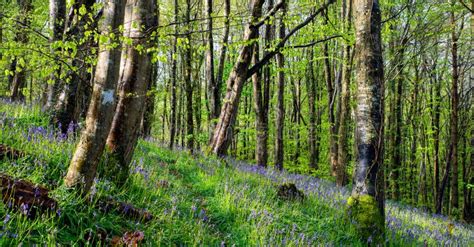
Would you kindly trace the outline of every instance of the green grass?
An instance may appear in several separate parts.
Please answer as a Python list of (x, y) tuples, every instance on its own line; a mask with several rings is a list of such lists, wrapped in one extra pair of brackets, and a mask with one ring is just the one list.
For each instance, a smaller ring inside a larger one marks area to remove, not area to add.
[[(61, 184), (76, 142), (72, 140), (60, 140), (48, 126), (47, 118), (43, 116), (38, 108), (1, 104), (0, 114), (4, 114), (0, 123), (0, 142), (21, 150), (29, 155), (19, 160), (0, 160), (0, 172), (50, 187), (52, 196), (60, 202), (60, 211), (46, 214), (31, 220), (17, 211), (8, 209), (7, 205), (0, 205), (1, 236), (0, 244), (4, 246), (39, 243), (48, 245), (107, 245), (113, 236), (119, 236), (128, 231), (141, 231), (145, 234), (144, 245), (221, 246), (303, 246), (324, 244), (362, 246), (367, 245), (357, 237), (353, 228), (344, 216), (344, 208), (330, 202), (315, 193), (307, 192), (307, 199), (301, 202), (288, 202), (277, 199), (275, 187), (283, 181), (244, 170), (211, 157), (191, 156), (183, 151), (172, 151), (160, 147), (151, 141), (139, 141), (131, 167), (131, 176), (120, 190), (104, 178), (97, 179), (93, 189), (96, 198), (100, 196), (112, 196), (117, 200), (130, 203), (137, 207), (147, 209), (155, 216), (153, 220), (145, 222), (128, 218), (116, 212), (103, 213), (94, 206), (95, 202), (85, 202)], [(406, 240), (401, 230), (387, 238), (387, 245), (394, 246), (418, 245), (424, 242), (420, 238)], [(473, 232), (471, 228), (460, 226), (454, 230), (465, 231), (461, 237)], [(98, 233), (107, 234), (106, 242), (99, 240)], [(419, 217), (420, 224), (430, 225), (429, 220)], [(471, 238), (459, 243), (473, 243)], [(292, 179), (289, 175), (281, 179)]]

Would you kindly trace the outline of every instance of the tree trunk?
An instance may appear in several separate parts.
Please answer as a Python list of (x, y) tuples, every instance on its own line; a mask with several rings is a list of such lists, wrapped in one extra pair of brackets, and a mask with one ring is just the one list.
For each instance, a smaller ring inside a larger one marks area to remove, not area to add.
[(215, 105), (214, 106), (216, 110), (213, 114), (213, 119), (219, 118), (221, 106), (221, 94), (220, 89), (223, 82), (224, 64), (225, 66), (226, 55), (228, 43), (230, 24), (229, 16), (230, 14), (230, 0), (224, 0), (224, 28), (223, 39), (221, 45), (221, 52), (220, 52), (218, 68), (215, 83), (211, 97), (215, 97), (214, 98)]
[[(238, 59), (231, 72), (227, 81), (227, 86), (226, 93), (221, 110), (218, 122), (214, 131), (210, 146), (210, 151), (216, 155), (221, 156), (225, 154), (230, 143), (234, 124), (235, 122), (240, 98), (244, 83), (247, 79), (247, 70), (250, 64), (253, 50), (254, 48), (254, 43), (250, 42), (258, 37), (258, 27), (248, 24), (245, 31), (244, 38), (244, 44), (240, 52)], [(253, 0), (250, 21), (249, 23), (253, 23), (258, 21), (262, 14), (262, 7), (264, 0)]]
[[(263, 69), (263, 85), (261, 78), (261, 72), (259, 71), (253, 75), (253, 94), (256, 117), (256, 129), (257, 133), (256, 140), (256, 162), (258, 166), (266, 167), (268, 159), (268, 149), (267, 145), (268, 139), (268, 117), (270, 94), (270, 82), (271, 78), (270, 70), (270, 66), (266, 65)], [(265, 45), (263, 54), (266, 55), (273, 39), (273, 25), (266, 23), (264, 37)], [(253, 58), (253, 63), (256, 64), (259, 59), (259, 45), (255, 43), (255, 48)], [(273, 0), (270, 0), (267, 4), (267, 10), (270, 11), (273, 7)]]
[[(141, 137), (146, 138), (151, 137), (151, 132), (152, 126), (154, 119), (155, 106), (156, 84), (155, 86), (158, 76), (158, 68), (156, 63), (152, 64), (151, 80), (148, 84), (147, 94), (146, 98), (145, 109), (142, 120), (141, 129)], [(167, 99), (165, 94), (164, 99), (164, 110), (167, 111), (166, 103)], [(162, 124), (164, 129), (165, 123), (166, 117), (165, 117)], [(164, 132), (163, 135), (164, 137)]]
[(316, 106), (318, 102), (317, 99), (317, 82), (314, 75), (314, 48), (312, 47), (308, 49), (307, 58), (308, 61), (306, 75), (306, 85), (308, 93), (309, 119), (309, 144), (310, 152), (309, 167), (315, 170), (319, 169), (318, 168), (318, 162), (319, 158), (317, 147), (318, 136), (317, 132), (317, 117)]
[(355, 140), (357, 149), (357, 160), (353, 178), (353, 185), (352, 194), (348, 201), (350, 209), (348, 211), (356, 226), (364, 242), (369, 238), (376, 242), (382, 242), (384, 229), (384, 205), (383, 182), (383, 113), (384, 109), (383, 102), (384, 87), (383, 82), (383, 65), (381, 41), (381, 15), (378, 0), (355, 0), (354, 5), (355, 14), (356, 48), (355, 46), (357, 95)]
[(94, 79), (94, 86), (91, 100), (86, 119), (86, 126), (81, 136), (71, 161), (65, 180), (66, 187), (76, 187), (84, 194), (90, 190), (96, 173), (98, 163), (100, 159), (106, 143), (107, 136), (110, 130), (116, 104), (115, 99), (117, 83), (119, 78), (121, 54), (121, 48), (120, 44), (111, 49), (111, 43), (117, 43), (120, 33), (117, 33), (119, 26), (123, 24), (125, 5), (125, 0), (106, 0), (104, 4), (104, 18), (101, 23), (100, 30), (100, 34), (110, 38), (111, 33), (115, 32), (115, 38), (99, 43), (99, 54)]
[(178, 20), (179, 9), (178, 0), (174, 0), (174, 20), (175, 24), (174, 31), (175, 31), (172, 44), (172, 53), (171, 58), (172, 62), (171, 67), (171, 102), (170, 106), (171, 110), (170, 119), (170, 137), (169, 148), (172, 149), (174, 148), (176, 131), (176, 126), (177, 122), (176, 118), (177, 98), (177, 58), (177, 52), (178, 30), (178, 24), (179, 18)]
[[(280, 51), (276, 56), (276, 61), (278, 69), (277, 78), (278, 89), (277, 90), (277, 99), (276, 122), (276, 127), (275, 150), (275, 167), (279, 170), (283, 170), (284, 154), (284, 121), (285, 117), (284, 100), (285, 74), (284, 69), (285, 65), (284, 60), (284, 56)], [(284, 19), (286, 15), (286, 1), (282, 0), (283, 2), (282, 12), (281, 19), (279, 25), (278, 37), (281, 41), (285, 36), (285, 23)]]
[[(351, 45), (345, 45), (343, 49), (343, 53), (342, 76), (340, 105), (341, 107), (339, 113), (338, 140), (336, 180), (336, 184), (339, 186), (345, 186), (348, 182), (348, 177), (346, 168), (349, 161), (348, 156), (349, 145), (348, 141), (348, 137), (350, 129), (349, 123), (350, 117), (350, 92), (351, 70), (352, 62), (351, 49)], [(352, 7), (352, 0), (344, 0), (342, 7), (342, 17), (344, 21), (344, 29), (349, 32), (351, 27), (350, 27)]]
[(436, 206), (438, 202), (439, 191), (440, 187), (440, 179), (439, 175), (440, 165), (439, 151), (440, 129), (440, 110), (441, 90), (441, 86), (436, 74), (436, 59), (430, 69), (430, 79), (432, 92), (431, 95), (432, 112), (431, 110), (432, 118), (431, 129), (433, 133), (434, 164), (433, 165), (434, 189), (433, 194), (435, 210), (436, 212)]
[[(60, 57), (56, 54), (61, 51), (53, 48), (54, 43), (62, 40), (63, 35), (65, 26), (66, 10), (66, 0), (50, 0), (49, 3), (50, 12), (49, 17), (49, 24), (52, 31), (52, 35), (50, 38), (51, 52), (55, 57), (57, 61)], [(61, 68), (60, 64), (53, 65), (58, 67), (50, 76), (50, 81), (48, 84), (47, 101), (44, 109), (48, 111), (52, 109), (56, 102), (58, 97), (60, 86), (60, 78)]]
[(210, 115), (209, 113), (210, 120), (218, 118), (220, 96), (219, 94), (219, 90), (216, 79), (214, 73), (214, 53), (213, 30), (213, 21), (212, 17), (213, 11), (212, 7), (213, 3), (213, 0), (207, 0), (207, 17), (208, 18), (207, 25), (207, 32), (208, 38), (207, 36), (208, 47), (206, 59), (206, 72), (208, 80), (209, 85), (208, 87), (209, 91), (208, 93), (209, 97), (210, 111)]
[(450, 214), (457, 214), (459, 207), (459, 201), (458, 170), (458, 126), (458, 118), (459, 98), (458, 87), (459, 81), (458, 54), (458, 44), (459, 36), (456, 32), (456, 23), (455, 16), (454, 12), (451, 12), (451, 22), (452, 30), (451, 34), (452, 38), (451, 44), (452, 66), (452, 77), (451, 100), (451, 121), (450, 125), (451, 129), (451, 142), (452, 154), (450, 158), (452, 163), (452, 174), (451, 187), (450, 210), (451, 208)]
[[(21, 68), (26, 64), (19, 64), (19, 59), (15, 56), (9, 70), (15, 74), (11, 78), (11, 86), (10, 90), (11, 92), (10, 97), (12, 101), (24, 101), (23, 89), (26, 84), (26, 75), (25, 68)], [(29, 26), (31, 21), (29, 17), (29, 13), (32, 9), (32, 4), (31, 0), (16, 0), (19, 7), (19, 14), (18, 21), (25, 24), (25, 26)], [(15, 41), (23, 44), (28, 44), (28, 33), (25, 28), (18, 28), (15, 37)]]
[[(70, 124), (78, 123), (81, 116), (89, 104), (90, 96), (90, 90), (88, 90), (92, 77), (92, 73), (88, 72), (88, 64), (84, 61), (86, 57), (93, 56), (90, 51), (90, 47), (95, 43), (91, 37), (82, 42), (79, 42), (78, 51), (76, 57), (72, 58), (72, 66), (80, 70), (77, 72), (69, 71), (67, 77), (71, 78), (69, 83), (64, 83), (62, 90), (57, 100), (57, 103), (54, 108), (52, 119), (53, 124), (61, 126), (62, 133), (67, 133)], [(82, 17), (72, 26), (73, 16), (70, 15), (68, 21), (69, 28), (68, 33), (72, 29), (77, 30), (72, 38), (79, 40), (84, 38), (84, 33), (88, 30), (92, 30), (93, 26), (97, 25), (98, 20), (95, 20), (92, 26), (87, 29), (85, 27), (88, 18)], [(95, 0), (85, 0), (83, 1), (79, 1), (71, 7), (72, 9), (71, 13), (78, 12), (83, 3), (87, 12), (83, 16), (87, 15), (93, 11), (92, 9), (95, 2)]]
[[(192, 154), (194, 150), (194, 132), (193, 109), (193, 90), (194, 86), (191, 80), (192, 66), (191, 33), (190, 35), (191, 30), (186, 30), (186, 40), (187, 44), (185, 48), (184, 55), (184, 77), (186, 96), (186, 142), (187, 147)], [(190, 0), (187, 0), (186, 3), (185, 24), (190, 22), (191, 2)]]
[(156, 25), (155, 5), (153, 0), (128, 0), (124, 21), (124, 37), (132, 40), (131, 45), (127, 45), (123, 48), (121, 60), (121, 68), (118, 95), (118, 101), (111, 127), (107, 140), (107, 145), (108, 149), (111, 153), (113, 164), (115, 169), (110, 169), (114, 175), (113, 180), (120, 185), (124, 183), (128, 177), (129, 167), (138, 138), (140, 131), (140, 123), (145, 109), (146, 95), (151, 79), (151, 54), (137, 49), (137, 45), (142, 45), (146, 52), (148, 46), (146, 32), (150, 30)]
[[(329, 58), (329, 47), (327, 42), (325, 42), (322, 47), (324, 66), (325, 79), (327, 84), (328, 106), (329, 135), (329, 147), (330, 165), (331, 175), (336, 177), (337, 163), (337, 149), (338, 151), (336, 136), (337, 134), (336, 117), (334, 109), (336, 98), (335, 84), (333, 80), (333, 73), (331, 69), (331, 64)], [(327, 24), (328, 15), (326, 10), (325, 15), (324, 23)]]

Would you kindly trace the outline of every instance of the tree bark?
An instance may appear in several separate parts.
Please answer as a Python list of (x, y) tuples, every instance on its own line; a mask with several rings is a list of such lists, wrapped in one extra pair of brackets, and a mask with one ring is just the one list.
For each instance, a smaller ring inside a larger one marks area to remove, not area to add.
[(317, 97), (317, 82), (314, 75), (314, 48), (312, 47), (308, 49), (307, 58), (308, 62), (306, 74), (306, 84), (308, 93), (309, 119), (309, 144), (310, 152), (309, 167), (315, 170), (319, 169), (318, 164), (319, 159), (318, 146), (318, 142), (317, 119), (318, 116), (316, 110), (316, 106), (318, 102)]
[[(254, 106), (256, 114), (256, 129), (257, 133), (256, 140), (256, 162), (258, 166), (266, 167), (268, 160), (268, 149), (267, 145), (268, 139), (268, 118), (270, 94), (270, 82), (271, 78), (269, 65), (266, 65), (263, 69), (263, 85), (262, 83), (261, 72), (259, 71), (253, 75), (252, 79), (253, 81), (253, 90)], [(263, 54), (266, 55), (271, 44), (271, 40), (273, 39), (273, 25), (269, 24), (265, 24), (264, 42), (264, 50)], [(259, 59), (259, 45), (255, 43), (255, 48), (253, 58), (253, 63), (256, 64)], [(267, 2), (267, 11), (270, 11), (273, 7), (273, 0)]]
[[(138, 138), (140, 131), (140, 123), (145, 109), (146, 95), (151, 79), (151, 54), (146, 53), (146, 49), (151, 45), (147, 42), (147, 38), (146, 32), (152, 29), (156, 24), (155, 4), (153, 0), (128, 0), (124, 20), (124, 31), (123, 36), (132, 40), (132, 44), (124, 46), (121, 57), (121, 68), (119, 82), (118, 97), (118, 101), (111, 127), (107, 140), (107, 146), (112, 158), (116, 170), (112, 169), (114, 176), (113, 180), (120, 185), (124, 183), (128, 177), (129, 167)], [(138, 49), (138, 46), (143, 46), (144, 50)]]
[(369, 238), (376, 242), (382, 242), (384, 229), (384, 205), (383, 182), (383, 113), (384, 109), (383, 102), (384, 87), (383, 82), (383, 65), (381, 41), (381, 14), (378, 0), (354, 0), (355, 19), (356, 47), (355, 46), (357, 95), (355, 143), (357, 148), (357, 159), (354, 173), (352, 194), (348, 201), (350, 217), (356, 222), (361, 238), (365, 241)]
[[(54, 53), (57, 53), (61, 51), (53, 48), (54, 43), (62, 40), (63, 33), (65, 28), (66, 8), (66, 0), (50, 0), (49, 3), (50, 12), (49, 15), (49, 24), (52, 31), (52, 35), (50, 38), (51, 51), (54, 56), (59, 59), (58, 55)], [(61, 69), (60, 64), (56, 64), (56, 66), (60, 66), (50, 75), (50, 81), (48, 84), (47, 101), (44, 109), (48, 111), (52, 109), (56, 102), (58, 97), (60, 86), (60, 77)]]
[(458, 174), (458, 120), (459, 96), (458, 87), (459, 81), (458, 48), (458, 44), (459, 36), (456, 32), (456, 24), (455, 15), (453, 11), (451, 13), (450, 20), (452, 29), (451, 34), (452, 75), (451, 102), (451, 115), (450, 119), (451, 121), (450, 125), (451, 131), (450, 135), (451, 145), (452, 151), (450, 159), (451, 159), (452, 165), (451, 195), (450, 202), (450, 214), (457, 214), (459, 207), (459, 197)]
[[(349, 161), (348, 156), (349, 145), (348, 141), (348, 137), (350, 129), (349, 123), (350, 117), (350, 89), (352, 58), (350, 45), (345, 45), (343, 49), (342, 79), (341, 88), (341, 94), (340, 103), (341, 107), (339, 113), (338, 140), (336, 180), (336, 184), (339, 186), (345, 186), (348, 182), (348, 177), (346, 168)], [(346, 32), (350, 31), (351, 25), (352, 0), (344, 0), (342, 7), (342, 17), (344, 21), (344, 28)]]
[(172, 149), (174, 148), (176, 132), (176, 126), (177, 122), (176, 118), (177, 104), (177, 64), (177, 51), (178, 29), (178, 21), (179, 9), (178, 0), (174, 0), (174, 20), (175, 24), (174, 31), (174, 35), (172, 45), (172, 51), (171, 58), (172, 62), (171, 67), (171, 102), (170, 106), (171, 110), (170, 119), (170, 137), (169, 148)]
[[(284, 131), (285, 107), (284, 103), (285, 83), (285, 74), (284, 69), (285, 65), (284, 60), (284, 56), (280, 51), (276, 56), (276, 61), (278, 70), (277, 77), (277, 99), (276, 122), (276, 127), (275, 150), (275, 167), (279, 170), (283, 170), (284, 160)], [(282, 0), (283, 2), (282, 12), (281, 19), (279, 25), (278, 37), (281, 41), (285, 36), (285, 21), (284, 19), (286, 15), (286, 1)]]
[[(334, 108), (336, 101), (336, 95), (335, 84), (331, 67), (332, 67), (329, 58), (329, 47), (327, 42), (325, 42), (322, 47), (324, 66), (325, 79), (327, 84), (328, 106), (329, 136), (329, 145), (330, 167), (332, 176), (336, 177), (337, 163), (337, 149), (338, 151), (337, 135), (336, 130), (337, 132), (336, 117)], [(328, 17), (327, 11), (323, 14), (325, 15), (324, 24), (327, 25), (327, 21)]]
[[(184, 77), (186, 97), (186, 143), (187, 147), (192, 154), (194, 151), (194, 132), (193, 109), (193, 90), (194, 86), (191, 80), (192, 66), (191, 33), (190, 35), (191, 30), (186, 30), (186, 40), (187, 44), (184, 51)], [(185, 23), (190, 23), (191, 5), (190, 0), (186, 0), (186, 4)]]
[(223, 82), (223, 76), (227, 50), (229, 34), (230, 24), (229, 16), (230, 14), (230, 0), (224, 0), (224, 30), (223, 37), (221, 45), (221, 50), (219, 58), (219, 61), (215, 83), (215, 87), (212, 93), (212, 97), (214, 97), (215, 106), (216, 111), (214, 112), (213, 119), (217, 119), (220, 115), (221, 103), (221, 94), (220, 89)]
[[(114, 114), (116, 103), (115, 99), (117, 83), (119, 77), (121, 54), (121, 48), (120, 44), (114, 47), (110, 45), (117, 42), (120, 35), (118, 32), (119, 26), (123, 24), (125, 5), (125, 0), (106, 0), (104, 4), (104, 18), (101, 24), (100, 29), (100, 34), (111, 39), (99, 43), (99, 54), (94, 79), (94, 86), (91, 100), (86, 119), (86, 126), (82, 133), (68, 169), (64, 184), (68, 187), (75, 187), (85, 194), (90, 190), (96, 175), (97, 166), (103, 152)], [(109, 36), (115, 32), (114, 39)]]
[(207, 21), (207, 43), (208, 49), (206, 57), (206, 72), (208, 80), (209, 86), (208, 85), (209, 93), (208, 91), (209, 98), (210, 110), (210, 114), (209, 116), (211, 120), (217, 118), (218, 118), (220, 96), (216, 78), (214, 74), (214, 52), (213, 29), (213, 15), (212, 17), (213, 11), (213, 0), (206, 0), (207, 10), (206, 12), (208, 20)]

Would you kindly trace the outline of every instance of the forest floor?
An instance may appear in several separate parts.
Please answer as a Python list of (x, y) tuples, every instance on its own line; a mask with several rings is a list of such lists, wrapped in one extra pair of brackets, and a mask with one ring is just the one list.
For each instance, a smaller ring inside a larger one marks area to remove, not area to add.
[[(131, 167), (131, 176), (123, 187), (118, 188), (104, 178), (96, 179), (90, 198), (82, 199), (61, 184), (77, 139), (72, 134), (68, 137), (60, 134), (48, 125), (48, 118), (42, 114), (40, 108), (0, 103), (0, 143), (22, 153), (17, 157), (0, 157), (0, 174), (8, 175), (17, 179), (23, 179), (49, 188), (51, 197), (58, 201), (58, 208), (32, 217), (25, 205), (19, 208), (0, 202), (0, 246), (40, 243), (51, 245), (109, 245), (119, 241), (140, 242), (146, 245), (157, 245), (256, 246), (290, 246), (341, 245), (365, 246), (369, 240), (360, 240), (344, 215), (346, 200), (350, 194), (348, 188), (338, 188), (331, 182), (313, 177), (259, 168), (253, 165), (231, 159), (220, 160), (198, 154), (193, 156), (182, 150), (169, 151), (152, 140), (140, 140)], [(430, 214), (419, 209), (386, 202), (386, 246), (433, 245), (474, 246), (474, 226), (453, 221), (443, 216)], [(103, 210), (101, 202), (98, 198), (129, 203), (130, 207), (141, 208), (154, 218), (150, 220), (138, 219), (117, 210)], [(303, 200), (287, 200), (278, 196), (278, 185), (292, 183), (306, 195)], [(102, 166), (101, 174), (106, 170)]]

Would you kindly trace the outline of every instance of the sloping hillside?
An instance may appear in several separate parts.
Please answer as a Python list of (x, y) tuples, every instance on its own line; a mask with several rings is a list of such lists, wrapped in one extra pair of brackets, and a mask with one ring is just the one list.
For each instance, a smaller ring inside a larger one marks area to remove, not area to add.
[[(68, 162), (76, 142), (74, 135), (62, 136), (47, 126), (47, 119), (42, 116), (38, 108), (3, 104), (0, 108), (0, 143), (13, 149), (21, 151), (22, 155), (14, 158), (4, 157), (0, 162), (0, 173), (31, 181), (49, 188), (51, 196), (59, 202), (59, 209), (30, 218), (28, 208), (17, 208), (3, 203), (0, 208), (2, 224), (0, 243), (5, 246), (38, 243), (67, 245), (72, 244), (109, 245), (120, 238), (149, 245), (266, 246), (363, 245), (372, 240), (360, 240), (344, 215), (348, 189), (338, 189), (330, 182), (313, 177), (259, 168), (253, 165), (231, 159), (221, 160), (199, 154), (191, 156), (185, 151), (171, 151), (163, 148), (154, 140), (140, 141), (134, 157), (130, 178), (122, 188), (117, 188), (106, 179), (108, 169), (101, 164), (101, 179), (96, 180), (91, 197), (84, 200), (61, 186)], [(386, 213), (386, 243), (391, 246), (424, 245), (444, 245), (467, 246), (474, 244), (474, 226), (451, 221), (447, 218), (426, 213), (419, 209), (405, 207), (388, 201)], [(103, 200), (124, 202), (132, 208), (146, 210), (153, 218), (149, 221), (130, 216), (115, 208), (104, 210)], [(304, 199), (288, 199), (278, 193), (278, 185), (292, 183), (305, 194)], [(134, 233), (135, 239), (129, 234)]]

